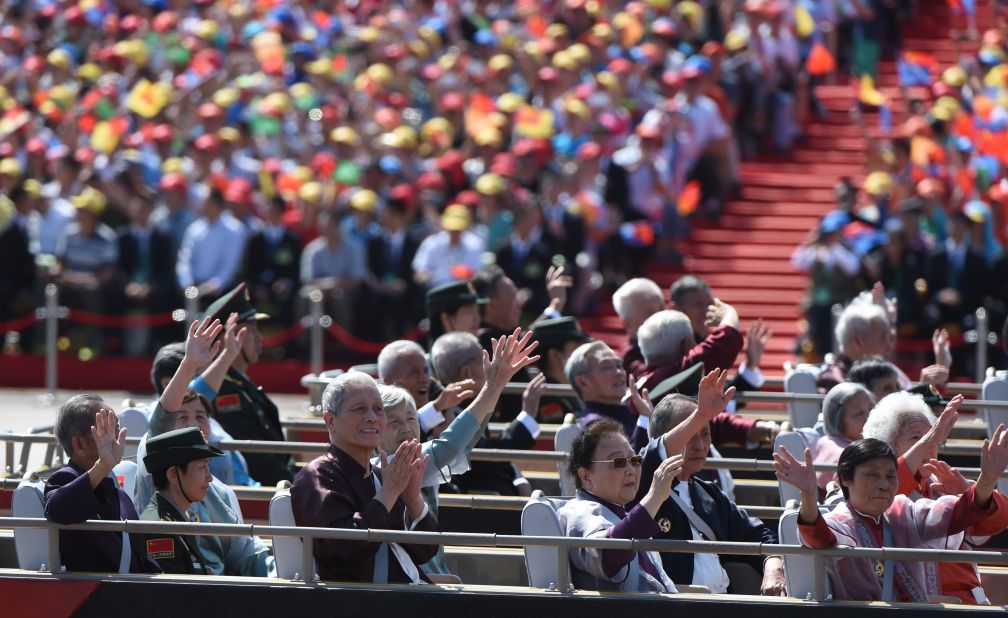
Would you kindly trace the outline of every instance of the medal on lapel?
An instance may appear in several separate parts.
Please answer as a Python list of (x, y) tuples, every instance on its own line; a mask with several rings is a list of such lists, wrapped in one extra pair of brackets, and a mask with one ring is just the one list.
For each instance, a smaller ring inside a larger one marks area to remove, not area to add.
[(669, 533), (671, 529), (671, 523), (668, 518), (662, 517), (656, 522), (663, 533)]
[(884, 576), (885, 568), (883, 560), (873, 560), (873, 569), (876, 575), (880, 578)]

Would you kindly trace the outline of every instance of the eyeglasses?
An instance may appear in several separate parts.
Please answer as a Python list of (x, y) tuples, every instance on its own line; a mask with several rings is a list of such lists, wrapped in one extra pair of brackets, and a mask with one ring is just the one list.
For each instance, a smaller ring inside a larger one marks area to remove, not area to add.
[(612, 469), (625, 469), (628, 463), (634, 467), (640, 467), (642, 464), (642, 458), (639, 456), (633, 456), (631, 457), (619, 457), (611, 459), (601, 460), (592, 460), (592, 463), (609, 463)]

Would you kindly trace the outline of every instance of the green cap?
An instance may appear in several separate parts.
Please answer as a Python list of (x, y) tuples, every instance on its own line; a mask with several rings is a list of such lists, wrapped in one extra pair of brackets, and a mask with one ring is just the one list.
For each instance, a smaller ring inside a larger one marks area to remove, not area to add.
[(531, 329), (534, 339), (539, 342), (538, 352), (541, 354), (544, 350), (552, 348), (559, 348), (570, 342), (586, 343), (593, 339), (581, 330), (575, 317), (564, 316), (564, 317), (541, 320), (531, 325)]
[(267, 314), (258, 312), (251, 303), (250, 295), (244, 282), (216, 300), (206, 309), (205, 316), (220, 319), (223, 324), (231, 313), (237, 313), (239, 322), (266, 319), (271, 317)]
[(442, 312), (451, 311), (465, 305), (473, 303), (482, 305), (488, 303), (487, 299), (480, 298), (469, 281), (461, 281), (450, 283), (435, 287), (428, 291), (426, 297), (427, 314), (429, 318), (434, 318)]
[(950, 399), (943, 397), (937, 387), (929, 383), (920, 383), (910, 387), (905, 391), (911, 394), (919, 395), (923, 398), (925, 403), (930, 406), (945, 406), (949, 403)]
[(222, 451), (206, 443), (199, 428), (195, 427), (190, 427), (171, 431), (149, 438), (146, 443), (147, 453), (143, 460), (148, 471), (166, 470), (172, 466), (185, 464), (189, 462), (224, 455)]
[[(649, 398), (655, 406), (665, 395), (672, 393), (680, 393), (695, 398), (698, 394), (700, 382), (704, 375), (704, 367), (702, 362), (698, 362), (689, 368), (662, 381), (649, 391)], [(638, 383), (638, 389), (642, 385)]]

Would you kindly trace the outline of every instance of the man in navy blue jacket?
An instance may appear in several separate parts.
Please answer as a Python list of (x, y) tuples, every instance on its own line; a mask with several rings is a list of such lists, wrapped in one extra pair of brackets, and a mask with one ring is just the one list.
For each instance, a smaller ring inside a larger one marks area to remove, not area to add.
[[(110, 474), (123, 457), (126, 429), (119, 430), (115, 412), (98, 395), (80, 394), (71, 398), (61, 406), (54, 431), (71, 461), (48, 479), (44, 491), (46, 519), (61, 524), (72, 524), (91, 519), (116, 520), (139, 520), (138, 515), (131, 499)], [(161, 569), (148, 558), (144, 535), (112, 532), (60, 531), (59, 546), (62, 564), (70, 571), (105, 572), (159, 573)], [(128, 540), (128, 546), (124, 548), (124, 540)]]

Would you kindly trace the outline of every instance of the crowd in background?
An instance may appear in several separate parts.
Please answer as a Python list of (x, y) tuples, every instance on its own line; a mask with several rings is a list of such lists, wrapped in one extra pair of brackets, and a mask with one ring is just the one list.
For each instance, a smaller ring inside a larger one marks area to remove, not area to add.
[[(527, 294), (533, 314), (545, 300), (542, 273), (563, 263), (576, 280), (568, 312), (591, 312), (600, 293), (641, 272), (647, 258), (678, 262), (677, 239), (688, 233), (691, 216), (717, 216), (725, 199), (738, 189), (738, 162), (766, 149), (789, 149), (809, 100), (807, 57), (815, 47), (832, 49), (844, 66), (868, 19), (894, 24), (899, 8), (882, 2), (854, 2), (838, 11), (832, 2), (775, 0), (736, 2), (565, 0), (557, 3), (419, 2), (390, 6), (373, 3), (120, 1), (9, 3), (0, 28), (0, 252), (0, 322), (30, 314), (40, 303), (44, 283), (59, 282), (62, 305), (102, 315), (149, 315), (183, 306), (186, 287), (209, 299), (242, 280), (280, 329), (305, 314), (301, 285), (321, 285), (336, 323), (364, 339), (387, 340), (412, 329), (421, 318), (419, 300), (428, 286), (469, 277), (488, 262), (496, 261)], [(146, 354), (183, 333), (169, 321), (152, 329), (77, 328), (63, 346), (90, 356), (112, 353)], [(20, 343), (32, 349), (30, 329)]]

